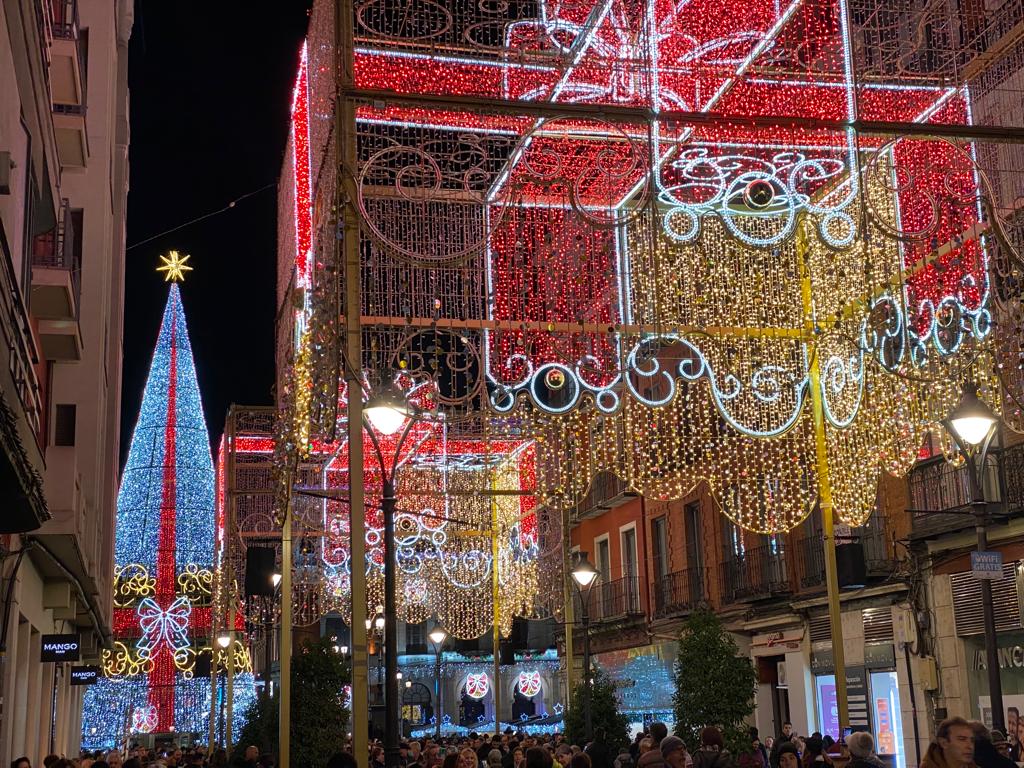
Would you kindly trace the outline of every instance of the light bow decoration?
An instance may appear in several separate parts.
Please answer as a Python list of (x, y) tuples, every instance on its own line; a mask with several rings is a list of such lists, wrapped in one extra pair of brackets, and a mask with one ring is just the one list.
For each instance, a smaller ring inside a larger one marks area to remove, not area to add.
[(480, 673), (472, 673), (467, 676), (465, 686), (466, 695), (473, 699), (478, 700), (485, 698), (490, 690), (490, 680), (486, 673), (482, 672)]
[[(334, 115), (336, 30), (331, 3), (315, 2), (298, 85), (281, 201), (281, 231), (297, 230), (297, 243), (283, 242), (281, 256), (310, 287), (296, 321), (288, 402), (294, 416), (282, 440), (298, 446), (338, 435), (338, 377), (337, 286), (343, 275), (336, 217), (354, 190), (359, 222), (364, 358), (346, 364), (371, 370), (397, 364), (445, 416), (446, 429), (469, 423), (479, 439), (533, 450), (540, 593), (560, 601), (562, 512), (580, 502), (597, 473), (613, 473), (632, 491), (653, 498), (677, 498), (704, 482), (729, 518), (748, 530), (772, 534), (793, 528), (830, 492), (835, 512), (846, 524), (861, 524), (874, 508), (880, 473), (905, 473), (968, 379), (981, 383), (982, 396), (1001, 411), (1004, 390), (1024, 403), (1019, 335), (1021, 322), (1020, 227), (1014, 202), (1023, 192), (1019, 146), (987, 140), (977, 126), (1006, 125), (1008, 96), (993, 65), (967, 87), (963, 65), (984, 38), (951, 8), (894, 8), (878, 0), (693, 0), (688, 3), (570, 0), (491, 4), (358, 0), (354, 16), (354, 82), (345, 87), (356, 118), (341, 128), (356, 161), (341, 163)], [(926, 22), (936, 35), (906, 38)], [(1006, 409), (1011, 427), (1021, 423), (1017, 406)]]
[[(103, 652), (101, 677), (86, 693), (82, 721), (82, 743), (89, 749), (119, 746), (131, 733), (192, 734), (202, 742), (208, 734), (209, 712), (217, 703), (211, 695), (210, 677), (195, 676), (196, 654), (211, 652), (214, 552), (215, 533), (214, 476), (207, 433), (179, 289), (175, 281), (170, 290), (120, 488), (115, 539), (114, 647)], [(255, 694), (247, 651), (236, 642), (235, 712), (238, 723)]]
[(541, 692), (542, 684), (542, 678), (539, 670), (521, 671), (517, 679), (517, 689), (525, 698), (532, 698)]

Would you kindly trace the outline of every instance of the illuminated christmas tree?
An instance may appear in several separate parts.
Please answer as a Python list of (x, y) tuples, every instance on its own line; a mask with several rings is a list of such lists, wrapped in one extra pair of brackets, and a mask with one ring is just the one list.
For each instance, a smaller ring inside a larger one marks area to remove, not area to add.
[[(207, 739), (211, 706), (210, 661), (212, 656), (213, 610), (216, 529), (214, 468), (178, 283), (189, 268), (174, 250), (161, 268), (172, 282), (119, 493), (116, 525), (113, 648), (104, 651), (101, 678), (87, 693), (83, 713), (83, 743), (89, 747), (114, 746), (137, 734), (194, 734), (201, 742)], [(254, 695), (250, 660), (242, 644), (237, 639), (232, 649), (215, 649), (222, 663), (228, 653), (235, 653), (234, 719), (243, 715)], [(223, 685), (214, 689), (215, 725), (220, 734)]]

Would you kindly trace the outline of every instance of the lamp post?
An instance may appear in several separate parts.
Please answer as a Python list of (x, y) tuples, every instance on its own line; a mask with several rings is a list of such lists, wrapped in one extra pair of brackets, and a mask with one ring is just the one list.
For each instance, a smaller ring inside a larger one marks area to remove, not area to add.
[(263, 694), (264, 698), (269, 698), (271, 690), (273, 633), (274, 628), (273, 613), (282, 577), (282, 573), (276, 572), (271, 575), (271, 582), (273, 589), (273, 595), (267, 603), (264, 618), (264, 633), (265, 643), (264, 666), (264, 681)]
[[(221, 744), (227, 748), (226, 742), (225, 717), (226, 693), (225, 689), (226, 667), (226, 658), (224, 658), (219, 666), (219, 674), (221, 694), (219, 708), (219, 725)], [(221, 632), (216, 639), (216, 643), (222, 652), (227, 651), (231, 643), (231, 635), (227, 632)]]
[(436, 705), (435, 718), (435, 738), (440, 742), (441, 734), (441, 727), (443, 715), (442, 700), (442, 688), (440, 680), (441, 676), (441, 659), (444, 641), (447, 639), (448, 634), (440, 625), (436, 625), (431, 631), (428, 636), (435, 648), (435, 701)]
[[(380, 467), (383, 486), (381, 504), (384, 527), (384, 543), (385, 553), (384, 576), (385, 603), (383, 607), (383, 625), (385, 660), (385, 736), (384, 743), (386, 768), (400, 768), (401, 758), (399, 747), (399, 690), (397, 672), (396, 582), (397, 560), (395, 542), (395, 515), (397, 502), (395, 484), (395, 475), (402, 448), (414, 422), (412, 408), (397, 385), (391, 372), (385, 372), (378, 381), (363, 408), (366, 426)], [(385, 460), (377, 432), (389, 437), (401, 431), (401, 435), (395, 444), (394, 453), (390, 466)]]
[[(987, 551), (987, 527), (989, 519), (984, 486), (986, 464), (991, 444), (998, 431), (999, 422), (995, 414), (978, 398), (976, 388), (972, 383), (965, 387), (960, 403), (943, 423), (965, 460), (971, 495), (971, 510), (974, 516), (977, 539), (977, 552)], [(981, 584), (986, 660), (993, 729), (1005, 732), (1005, 724), (994, 611), (990, 579), (982, 578)]]
[(571, 573), (574, 582), (579, 593), (581, 605), (581, 616), (584, 639), (584, 657), (583, 661), (584, 689), (584, 742), (591, 737), (592, 726), (591, 695), (592, 684), (590, 668), (589, 605), (590, 594), (599, 574), (587, 558), (587, 553), (580, 552)]

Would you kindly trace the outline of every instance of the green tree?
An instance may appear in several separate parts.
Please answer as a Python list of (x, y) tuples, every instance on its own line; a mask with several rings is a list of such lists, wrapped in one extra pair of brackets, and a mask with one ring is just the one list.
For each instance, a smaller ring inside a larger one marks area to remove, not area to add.
[(675, 731), (691, 750), (698, 748), (700, 731), (707, 726), (716, 726), (722, 730), (727, 747), (735, 754), (748, 751), (750, 746), (744, 721), (753, 713), (756, 688), (756, 672), (750, 660), (739, 655), (738, 647), (715, 614), (705, 608), (692, 613), (682, 630), (676, 667), (676, 692), (674, 697)]
[[(617, 697), (615, 684), (602, 669), (596, 668), (592, 673), (591, 709), (593, 729), (604, 728), (606, 735), (606, 743), (611, 747), (617, 748), (628, 743), (628, 718), (619, 711), (620, 704)], [(585, 742), (585, 684), (581, 680), (574, 689), (564, 723), (566, 737), (571, 743), (583, 746)]]
[[(305, 642), (293, 657), (291, 675), (291, 764), (297, 768), (321, 768), (333, 754), (341, 750), (347, 729), (349, 711), (344, 707), (344, 687), (351, 679), (347, 661), (333, 649), (333, 644), (325, 639)], [(235, 745), (234, 760), (241, 763), (246, 746), (253, 745), (276, 756), (279, 750), (278, 733), (279, 698), (275, 696), (270, 699), (257, 701), (249, 711), (246, 722)]]

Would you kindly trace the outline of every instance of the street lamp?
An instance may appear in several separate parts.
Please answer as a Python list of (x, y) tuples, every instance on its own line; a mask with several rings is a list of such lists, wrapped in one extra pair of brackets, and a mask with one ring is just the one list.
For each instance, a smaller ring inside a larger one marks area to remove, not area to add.
[[(384, 743), (386, 768), (400, 768), (401, 758), (399, 747), (399, 691), (397, 669), (396, 585), (397, 557), (395, 543), (396, 490), (395, 478), (398, 461), (405, 442), (417, 417), (416, 410), (396, 383), (394, 371), (387, 370), (382, 372), (363, 408), (364, 422), (381, 472), (382, 482), (381, 510), (384, 524), (383, 541), (385, 553), (384, 574), (384, 606), (380, 608), (376, 626), (383, 631), (385, 663), (385, 736)], [(392, 461), (386, 461), (377, 432), (389, 437), (400, 431), (401, 435), (394, 445)]]
[(448, 636), (448, 634), (439, 623), (430, 632), (428, 636), (435, 649), (435, 696), (436, 710), (434, 714), (435, 718), (435, 738), (440, 742), (441, 734), (441, 726), (443, 714), (441, 676), (441, 661), (443, 646)]
[(282, 579), (282, 574), (277, 572), (276, 572), (271, 575), (271, 583), (275, 590), (278, 588)]
[(227, 649), (231, 642), (231, 638), (229, 633), (224, 632), (218, 635), (216, 639), (218, 646), (222, 649)]
[[(984, 483), (988, 456), (992, 441), (999, 431), (999, 420), (989, 407), (978, 398), (975, 384), (967, 384), (960, 402), (944, 423), (964, 459), (971, 493), (971, 510), (975, 518), (978, 552), (988, 551), (987, 528), (989, 520)], [(998, 655), (994, 610), (990, 579), (981, 578), (981, 586), (985, 639), (986, 660), (993, 729), (1005, 732), (1005, 722)]]
[(584, 700), (585, 740), (590, 738), (592, 727), (591, 696), (592, 688), (590, 667), (589, 606), (590, 595), (594, 585), (599, 577), (599, 573), (589, 561), (585, 552), (579, 552), (572, 570), (571, 575), (580, 597), (584, 642)]
[(364, 405), (363, 410), (364, 415), (373, 429), (385, 435), (393, 435), (400, 429), (411, 416), (408, 403), (404, 395), (394, 382), (386, 380), (378, 385)]

